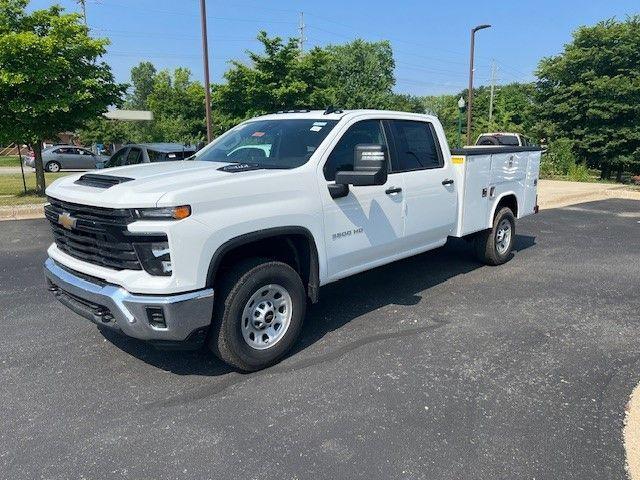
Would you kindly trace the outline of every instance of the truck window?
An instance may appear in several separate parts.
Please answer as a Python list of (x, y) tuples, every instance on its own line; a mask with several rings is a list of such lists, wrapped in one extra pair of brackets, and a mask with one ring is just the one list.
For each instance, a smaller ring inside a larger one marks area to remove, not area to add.
[(248, 163), (263, 168), (274, 168), (287, 169), (299, 167), (307, 162), (327, 135), (336, 124), (337, 120), (320, 119), (279, 119), (251, 121), (240, 125), (230, 130), (193, 156), (192, 160), (233, 163)]
[(376, 144), (387, 145), (380, 120), (364, 120), (353, 125), (345, 132), (336, 145), (329, 156), (323, 168), (324, 175), (326, 180), (331, 181), (335, 180), (335, 175), (337, 171), (352, 171), (354, 160), (354, 150), (357, 145), (362, 144)]
[(127, 151), (127, 147), (124, 147), (116, 152), (109, 160), (106, 165), (107, 168), (116, 167), (125, 165), (124, 161), (125, 159), (125, 155)]
[(414, 170), (438, 168), (443, 167), (443, 157), (441, 153), (433, 127), (428, 123), (424, 122), (401, 120), (390, 120), (391, 131), (394, 139), (396, 153), (392, 171), (398, 172)]
[(165, 155), (166, 154), (151, 149), (147, 149), (147, 153), (149, 160), (151, 163), (164, 161), (166, 160)]
[(168, 152), (166, 156), (166, 160), (171, 161), (182, 160), (191, 156), (196, 152), (192, 150), (184, 150), (176, 151), (172, 152)]
[(140, 149), (138, 148), (131, 148), (127, 156), (126, 163), (126, 165), (133, 165), (141, 163), (142, 159), (142, 153)]

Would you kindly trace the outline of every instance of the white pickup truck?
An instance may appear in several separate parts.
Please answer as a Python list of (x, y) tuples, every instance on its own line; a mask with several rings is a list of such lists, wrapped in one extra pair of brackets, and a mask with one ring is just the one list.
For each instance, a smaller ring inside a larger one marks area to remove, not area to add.
[(54, 238), (44, 268), (50, 290), (65, 305), (100, 326), (165, 347), (196, 347), (205, 344), (222, 360), (242, 370), (256, 370), (274, 363), (290, 349), (299, 336), (308, 302), (317, 302), (321, 286), (354, 274), (444, 245), (450, 236), (472, 239), (481, 261), (495, 266), (509, 260), (514, 240), (516, 219), (536, 212), (540, 150), (533, 147), (472, 147), (451, 152), (439, 121), (432, 116), (385, 111), (326, 111), (290, 111), (254, 118), (234, 127), (188, 160), (125, 166), (60, 178), (47, 189), (46, 217), (50, 221)]

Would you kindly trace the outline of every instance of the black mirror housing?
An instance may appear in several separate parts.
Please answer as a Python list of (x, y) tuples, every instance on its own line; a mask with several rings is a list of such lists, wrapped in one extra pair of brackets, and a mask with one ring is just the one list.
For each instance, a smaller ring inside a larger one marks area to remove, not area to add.
[(355, 147), (354, 152), (354, 171), (340, 171), (336, 173), (335, 181), (338, 184), (361, 186), (382, 185), (386, 183), (388, 171), (387, 150), (384, 145), (372, 144), (360, 144)]

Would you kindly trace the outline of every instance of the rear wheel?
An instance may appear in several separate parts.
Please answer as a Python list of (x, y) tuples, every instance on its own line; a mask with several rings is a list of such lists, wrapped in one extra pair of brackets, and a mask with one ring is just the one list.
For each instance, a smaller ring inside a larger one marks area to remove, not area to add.
[(499, 265), (505, 263), (511, 258), (512, 250), (515, 238), (515, 218), (511, 209), (504, 207), (497, 212), (495, 216), (492, 228), (478, 233), (475, 239), (475, 247), (476, 255), (480, 261), (489, 265)]
[(242, 370), (253, 371), (264, 368), (278, 361), (294, 344), (301, 330), (306, 308), (306, 300), (305, 291), (300, 277), (296, 271), (285, 263), (263, 259), (253, 259), (240, 264), (230, 272), (225, 273), (225, 277), (216, 292), (216, 301), (212, 326), (208, 341), (209, 348), (223, 361)]
[(61, 164), (56, 161), (51, 161), (46, 164), (45, 170), (48, 172), (55, 173), (60, 171), (61, 169)]

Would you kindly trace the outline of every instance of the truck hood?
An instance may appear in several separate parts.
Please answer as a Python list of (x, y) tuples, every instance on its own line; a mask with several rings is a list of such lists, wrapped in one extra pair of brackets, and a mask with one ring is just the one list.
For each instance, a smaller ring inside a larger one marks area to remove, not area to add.
[[(89, 205), (119, 208), (140, 208), (156, 206), (158, 201), (163, 195), (198, 185), (222, 182), (237, 176), (254, 176), (263, 175), (270, 170), (259, 170), (241, 171), (232, 173), (218, 170), (229, 163), (195, 161), (177, 161), (144, 164), (96, 170), (89, 172), (70, 175), (57, 180), (46, 189), (47, 195), (64, 201)], [(122, 182), (103, 188), (76, 181), (86, 174), (114, 177)]]

